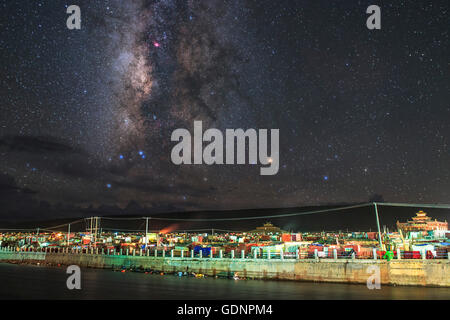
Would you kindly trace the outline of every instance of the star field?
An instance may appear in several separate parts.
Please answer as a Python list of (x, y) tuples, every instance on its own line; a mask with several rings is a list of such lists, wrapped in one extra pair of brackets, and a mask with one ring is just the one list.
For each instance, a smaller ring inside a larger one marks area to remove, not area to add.
[[(73, 3), (58, 0), (29, 2), (10, 0), (1, 2), (0, 53), (2, 61), (0, 68), (0, 202), (7, 212), (24, 212), (55, 205), (124, 207), (132, 201), (155, 212), (299, 206), (349, 202), (365, 202), (376, 194), (391, 202), (449, 202), (450, 174), (449, 138), (450, 134), (449, 1), (380, 1), (382, 30), (368, 30), (366, 25), (368, 1), (236, 1), (232, 0), (184, 1), (167, 0), (155, 1), (77, 1)], [(202, 120), (204, 128), (280, 128), (280, 169), (276, 176), (259, 176), (259, 165), (176, 166), (170, 162), (171, 132), (177, 128), (192, 129), (194, 120)], [(81, 6), (82, 30), (68, 30), (66, 8), (72, 4)]]

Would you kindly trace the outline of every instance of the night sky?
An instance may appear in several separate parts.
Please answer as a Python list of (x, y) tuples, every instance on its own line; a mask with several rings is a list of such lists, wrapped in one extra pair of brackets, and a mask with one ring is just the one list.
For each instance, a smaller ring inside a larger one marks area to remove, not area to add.
[[(56, 207), (120, 207), (133, 206), (146, 207), (149, 212), (163, 212), (252, 208), (280, 208), (339, 203), (365, 202), (377, 195), (390, 202), (449, 203), (450, 177), (450, 94), (449, 1), (406, 1), (250, 0), (72, 1), (49, 0), (45, 1), (1, 0), (0, 27), (0, 204), (2, 216), (31, 217)], [(280, 129), (280, 170), (275, 176), (260, 176), (260, 165), (174, 165), (171, 161), (171, 132), (177, 128), (193, 129), (193, 120), (202, 120), (204, 128)], [(381, 30), (368, 30), (366, 8), (373, 3), (381, 6)], [(81, 30), (68, 30), (66, 9), (71, 3), (81, 7)]]

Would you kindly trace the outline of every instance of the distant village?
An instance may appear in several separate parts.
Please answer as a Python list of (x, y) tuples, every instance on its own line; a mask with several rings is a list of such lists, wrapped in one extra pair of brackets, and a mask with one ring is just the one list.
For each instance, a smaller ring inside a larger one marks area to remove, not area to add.
[(61, 252), (69, 249), (73, 252), (93, 252), (103, 254), (146, 255), (184, 257), (215, 257), (232, 258), (236, 256), (253, 258), (257, 257), (277, 259), (294, 258), (345, 258), (362, 259), (373, 258), (376, 253), (380, 259), (388, 257), (386, 253), (391, 252), (391, 258), (407, 258), (448, 259), (450, 250), (450, 234), (447, 221), (438, 221), (429, 217), (424, 211), (419, 211), (409, 221), (397, 222), (397, 231), (382, 230), (378, 232), (356, 232), (345, 231), (333, 232), (295, 233), (284, 231), (269, 222), (248, 232), (217, 232), (204, 233), (182, 232), (168, 232), (163, 230), (159, 232), (106, 232), (92, 226), (85, 232), (51, 232), (45, 231), (27, 232), (9, 231), (0, 233), (0, 247), (21, 251)]

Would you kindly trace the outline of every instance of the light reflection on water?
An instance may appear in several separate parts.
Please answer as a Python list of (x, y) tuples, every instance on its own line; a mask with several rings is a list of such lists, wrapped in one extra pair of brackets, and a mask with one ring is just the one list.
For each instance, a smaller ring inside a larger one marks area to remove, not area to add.
[(66, 286), (67, 275), (65, 267), (56, 268), (30, 265), (16, 265), (0, 263), (0, 299), (261, 299), (265, 300), (284, 299), (450, 299), (450, 288), (434, 288), (382, 286), (381, 290), (370, 290), (364, 285), (356, 285), (286, 281), (243, 280), (238, 281), (208, 277), (199, 279), (191, 277), (178, 277), (174, 275), (160, 275), (128, 272), (124, 273), (98, 269), (82, 269), (81, 274), (82, 281), (81, 290), (68, 290)]

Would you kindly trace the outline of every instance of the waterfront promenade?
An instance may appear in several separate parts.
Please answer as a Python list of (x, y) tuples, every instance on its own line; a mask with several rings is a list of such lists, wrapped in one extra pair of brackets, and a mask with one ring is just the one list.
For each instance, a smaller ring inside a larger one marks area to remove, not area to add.
[(260, 256), (235, 256), (224, 258), (221, 253), (215, 257), (174, 256), (174, 252), (142, 251), (131, 255), (126, 252), (111, 254), (92, 248), (83, 252), (73, 249), (64, 249), (59, 252), (33, 252), (19, 251), (15, 248), (3, 248), (0, 252), (0, 260), (6, 262), (39, 263), (49, 265), (76, 265), (89, 268), (151, 270), (165, 273), (188, 272), (200, 273), (210, 276), (229, 276), (237, 273), (239, 277), (250, 279), (267, 279), (347, 283), (358, 283), (365, 284), (372, 273), (370, 266), (379, 267), (381, 284), (388, 285), (404, 285), (438, 287), (450, 287), (450, 259), (396, 259), (389, 261), (375, 257), (371, 259), (340, 258), (336, 256), (332, 258), (300, 258), (298, 255), (288, 259), (281, 255), (276, 260), (270, 255), (265, 258)]

